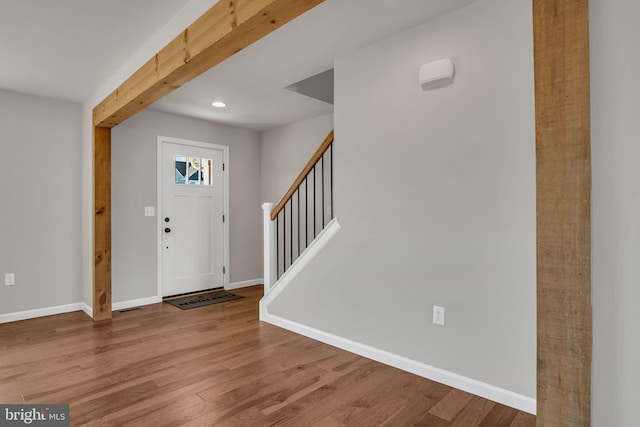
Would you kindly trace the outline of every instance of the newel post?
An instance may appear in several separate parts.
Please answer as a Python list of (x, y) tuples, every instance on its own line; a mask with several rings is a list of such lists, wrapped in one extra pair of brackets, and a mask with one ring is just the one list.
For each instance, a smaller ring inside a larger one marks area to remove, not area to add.
[(275, 221), (271, 221), (271, 214), (275, 205), (272, 203), (263, 203), (262, 206), (263, 211), (264, 251), (264, 290), (265, 294), (271, 290), (276, 281), (276, 238)]

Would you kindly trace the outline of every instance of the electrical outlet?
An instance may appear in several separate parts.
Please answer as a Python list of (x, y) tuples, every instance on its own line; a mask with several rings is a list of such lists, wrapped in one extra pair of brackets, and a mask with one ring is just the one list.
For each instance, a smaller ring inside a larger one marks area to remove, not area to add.
[(13, 273), (8, 273), (10, 274), (5, 274), (5, 284), (6, 286), (10, 286), (15, 285), (15, 274)]
[(444, 326), (445, 322), (445, 308), (443, 307), (433, 305), (433, 323), (439, 325)]

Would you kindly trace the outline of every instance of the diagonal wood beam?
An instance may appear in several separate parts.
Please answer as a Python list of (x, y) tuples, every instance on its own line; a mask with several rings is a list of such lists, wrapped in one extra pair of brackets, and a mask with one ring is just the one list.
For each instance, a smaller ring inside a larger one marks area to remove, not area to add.
[(154, 56), (97, 106), (93, 109), (93, 124), (98, 127), (113, 127), (147, 107), (164, 96), (278, 28), (325, 0), (221, 0), (210, 9)]
[(589, 43), (588, 26), (588, 0), (533, 0), (536, 128), (537, 232), (537, 426), (590, 426), (591, 356), (592, 347), (590, 194), (591, 188)]

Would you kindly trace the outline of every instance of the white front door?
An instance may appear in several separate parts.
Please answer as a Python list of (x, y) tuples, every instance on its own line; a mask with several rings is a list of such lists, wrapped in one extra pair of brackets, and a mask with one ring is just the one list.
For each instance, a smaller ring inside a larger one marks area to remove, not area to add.
[(159, 148), (161, 152), (161, 187), (160, 242), (161, 246), (162, 296), (168, 296), (220, 287), (224, 285), (224, 206), (224, 153), (223, 149), (205, 148), (202, 143), (191, 143), (187, 141), (165, 138), (160, 140)]

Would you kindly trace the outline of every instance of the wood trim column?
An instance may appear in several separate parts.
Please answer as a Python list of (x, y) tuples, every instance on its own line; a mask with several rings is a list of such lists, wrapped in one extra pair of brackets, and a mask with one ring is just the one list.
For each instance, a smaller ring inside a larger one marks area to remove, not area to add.
[(537, 194), (537, 426), (590, 426), (591, 357), (592, 349), (591, 270), (590, 248), (591, 244), (590, 201), (591, 183), (588, 6), (588, 0), (533, 0), (536, 130)]
[(93, 226), (93, 260), (94, 264), (93, 271), (93, 321), (98, 321), (110, 319), (112, 315), (111, 290), (111, 128), (95, 127), (93, 131), (93, 167), (94, 171), (93, 202), (94, 215)]

